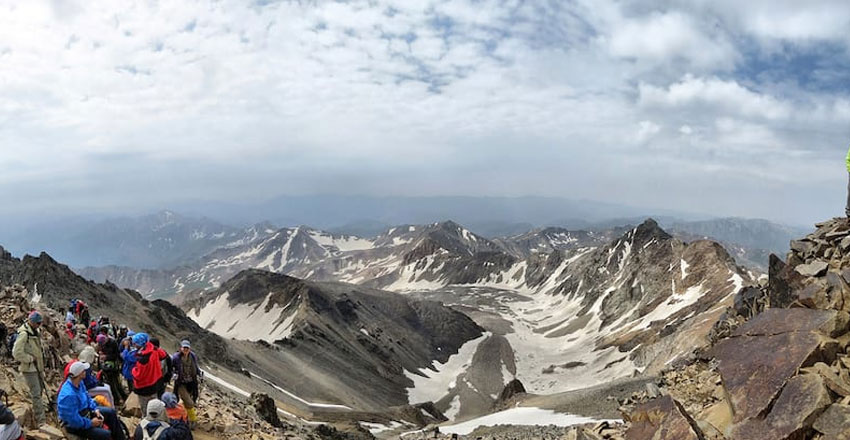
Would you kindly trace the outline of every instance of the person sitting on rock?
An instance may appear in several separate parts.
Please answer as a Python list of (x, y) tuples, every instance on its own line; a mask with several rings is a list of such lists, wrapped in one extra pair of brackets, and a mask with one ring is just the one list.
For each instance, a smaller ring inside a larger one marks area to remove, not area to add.
[[(57, 410), (60, 421), (67, 431), (85, 439), (102, 440), (125, 440), (124, 432), (121, 427), (116, 413), (113, 409), (99, 406), (88, 394), (85, 386), (82, 382), (90, 365), (79, 361), (72, 364), (69, 369), (69, 377), (60, 388), (57, 405)], [(104, 429), (104, 425), (111, 426), (111, 430)]]
[(25, 438), (20, 425), (11, 411), (0, 401), (0, 440), (22, 440)]
[(133, 336), (133, 344), (139, 348), (136, 354), (136, 364), (132, 370), (135, 392), (139, 398), (139, 403), (141, 408), (146, 408), (148, 402), (156, 397), (162, 375), (161, 361), (167, 354), (163, 349), (154, 347), (150, 342), (147, 333), (138, 333)]
[(141, 420), (134, 433), (133, 440), (193, 440), (192, 434), (188, 427), (182, 422), (178, 420), (172, 424), (166, 421), (166, 407), (163, 401), (157, 399), (153, 399), (147, 404), (146, 408), (145, 417)]
[(176, 376), (174, 386), (174, 391), (183, 403), (187, 411), (190, 426), (194, 425), (197, 420), (195, 404), (199, 396), (199, 382), (202, 378), (203, 374), (199, 367), (199, 363), (195, 354), (191, 349), (190, 341), (184, 339), (181, 343), (180, 350), (172, 355), (172, 362), (175, 367)]
[(170, 422), (180, 420), (184, 422), (188, 422), (187, 412), (184, 406), (178, 402), (177, 396), (171, 392), (165, 392), (161, 399), (164, 403), (166, 407), (166, 411)]

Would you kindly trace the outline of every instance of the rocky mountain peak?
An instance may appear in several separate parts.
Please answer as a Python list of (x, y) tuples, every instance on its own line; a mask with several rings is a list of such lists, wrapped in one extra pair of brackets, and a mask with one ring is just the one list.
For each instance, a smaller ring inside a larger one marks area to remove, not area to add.
[(635, 229), (634, 236), (636, 243), (647, 243), (654, 239), (661, 241), (671, 240), (672, 236), (662, 229), (654, 219), (648, 218)]

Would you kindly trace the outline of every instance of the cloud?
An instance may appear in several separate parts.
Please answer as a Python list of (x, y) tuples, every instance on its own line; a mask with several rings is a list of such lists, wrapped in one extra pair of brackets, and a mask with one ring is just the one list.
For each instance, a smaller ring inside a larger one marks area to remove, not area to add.
[(734, 47), (721, 35), (712, 35), (700, 28), (700, 24), (689, 16), (677, 11), (662, 13), (654, 12), (645, 17), (634, 19), (624, 19), (611, 26), (611, 34), (607, 41), (608, 48), (613, 55), (619, 57), (633, 58), (639, 61), (648, 61), (654, 63), (665, 63), (681, 61), (696, 68), (728, 69), (735, 65), (739, 57)]
[(697, 78), (687, 74), (681, 81), (663, 88), (641, 83), (639, 87), (639, 103), (644, 106), (651, 107), (656, 106), (669, 109), (678, 109), (697, 106), (702, 107), (713, 107), (713, 113), (721, 112), (725, 114), (733, 113), (750, 117), (757, 117), (774, 120), (788, 118), (791, 113), (792, 106), (770, 95), (752, 91), (742, 86), (734, 80), (726, 81), (714, 77), (710, 78)]
[[(193, 1), (189, 2), (98, 4), (80, 1), (53, 2), (15, 1), (0, 7), (0, 195), (34, 211), (63, 204), (69, 209), (147, 204), (153, 208), (188, 197), (225, 198), (269, 197), (282, 193), (336, 192), (382, 194), (534, 194), (579, 197), (697, 210), (710, 205), (720, 214), (772, 216), (776, 211), (727, 197), (736, 191), (759, 194), (777, 204), (789, 203), (768, 187), (798, 194), (817, 189), (820, 211), (805, 215), (815, 218), (828, 212), (844, 187), (821, 189), (845, 180), (840, 164), (850, 120), (845, 23), (849, 8), (838, 1), (811, 7), (795, 2), (635, 2), (572, 0), (539, 3), (508, 0), (296, 2)], [(701, 194), (699, 203), (685, 189)]]

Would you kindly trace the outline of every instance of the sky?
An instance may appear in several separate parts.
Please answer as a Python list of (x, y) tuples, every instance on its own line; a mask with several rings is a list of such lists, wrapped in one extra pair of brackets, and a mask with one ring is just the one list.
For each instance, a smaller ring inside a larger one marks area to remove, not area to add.
[(150, 210), (178, 206), (181, 200), (259, 200), (283, 194), (558, 196), (728, 216), (760, 217), (803, 225), (842, 214), (849, 178), (843, 161), (850, 141), (850, 4), (845, 1), (710, 0), (636, 2), (603, 0), (471, 1), (128, 1), (115, 2), (0, 0), (0, 205), (24, 213)]

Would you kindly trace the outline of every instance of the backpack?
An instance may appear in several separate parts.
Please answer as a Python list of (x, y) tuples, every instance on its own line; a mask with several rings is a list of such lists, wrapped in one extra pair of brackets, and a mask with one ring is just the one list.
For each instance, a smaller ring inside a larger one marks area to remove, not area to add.
[(150, 421), (144, 418), (140, 423), (140, 427), (142, 428), (143, 440), (155, 440), (159, 439), (166, 430), (170, 428), (169, 424), (165, 422), (159, 422), (162, 424), (155, 430), (153, 435), (149, 434), (148, 430), (146, 428)]

